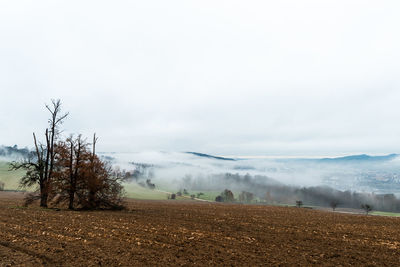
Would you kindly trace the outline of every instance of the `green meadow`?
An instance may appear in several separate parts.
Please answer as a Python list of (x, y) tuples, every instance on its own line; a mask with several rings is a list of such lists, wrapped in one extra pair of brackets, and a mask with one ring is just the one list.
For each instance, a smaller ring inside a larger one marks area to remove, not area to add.
[(372, 215), (383, 216), (399, 217), (400, 217), (400, 213), (388, 212), (377, 211), (373, 211), (373, 212), (368, 213)]
[(5, 190), (18, 190), (19, 182), (20, 178), (24, 175), (24, 171), (20, 170), (16, 171), (10, 171), (10, 164), (4, 161), (0, 161), (0, 182), (3, 182), (5, 186), (4, 187)]

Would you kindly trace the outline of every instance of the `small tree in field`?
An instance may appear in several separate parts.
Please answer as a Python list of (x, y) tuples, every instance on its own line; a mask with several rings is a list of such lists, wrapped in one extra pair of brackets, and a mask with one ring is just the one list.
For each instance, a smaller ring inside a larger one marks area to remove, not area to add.
[(338, 204), (338, 202), (334, 200), (330, 202), (330, 207), (331, 207), (334, 212), (336, 208), (337, 208)]
[(370, 214), (368, 213), (372, 211), (373, 207), (371, 205), (367, 204), (362, 204), (361, 207), (366, 213), (366, 215)]
[(299, 201), (296, 201), (296, 207), (301, 208), (303, 206), (303, 202), (301, 200), (297, 200)]

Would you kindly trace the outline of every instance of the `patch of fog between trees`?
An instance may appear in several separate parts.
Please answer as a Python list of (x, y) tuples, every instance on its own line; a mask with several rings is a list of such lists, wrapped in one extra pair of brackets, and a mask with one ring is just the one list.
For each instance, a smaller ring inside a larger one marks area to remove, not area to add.
[(183, 153), (153, 152), (145, 152), (141, 153), (121, 154), (104, 154), (102, 155), (112, 161), (114, 165), (133, 174), (131, 181), (143, 183), (149, 178), (158, 188), (176, 191), (185, 189), (189, 191), (215, 191), (220, 192), (227, 188), (236, 194), (242, 191), (251, 192), (263, 201), (273, 204), (293, 204), (300, 200), (306, 205), (329, 206), (335, 203), (340, 207), (359, 208), (363, 204), (370, 204), (376, 209), (388, 211), (400, 211), (400, 202), (392, 192), (396, 191), (399, 181), (389, 181), (393, 184), (382, 181), (380, 188), (374, 187), (374, 178), (370, 181), (368, 177), (384, 173), (394, 172), (400, 165), (397, 159), (389, 162), (347, 163), (323, 163), (313, 160), (277, 159), (259, 159), (227, 161), (205, 158)]

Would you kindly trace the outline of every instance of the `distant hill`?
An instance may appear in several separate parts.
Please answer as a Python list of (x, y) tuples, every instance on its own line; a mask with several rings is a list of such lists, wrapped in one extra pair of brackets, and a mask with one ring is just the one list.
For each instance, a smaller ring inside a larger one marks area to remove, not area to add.
[(360, 162), (375, 161), (373, 162), (380, 161), (385, 161), (392, 160), (399, 156), (398, 154), (392, 154), (381, 156), (371, 156), (366, 154), (363, 154), (359, 155), (353, 155), (344, 157), (332, 158), (325, 158), (321, 159), (321, 161), (330, 162)]
[(232, 158), (218, 157), (220, 156), (214, 156), (202, 153), (194, 152), (186, 152), (184, 153), (190, 154), (201, 157), (210, 158), (219, 160), (234, 161), (236, 160)]

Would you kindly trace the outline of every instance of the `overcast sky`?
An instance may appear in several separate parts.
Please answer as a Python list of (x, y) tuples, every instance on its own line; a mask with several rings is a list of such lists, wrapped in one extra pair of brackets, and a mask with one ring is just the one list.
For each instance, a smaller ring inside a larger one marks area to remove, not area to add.
[(99, 135), (99, 150), (124, 152), (150, 150), (181, 151), (196, 151), (221, 155), (329, 155), (357, 153), (385, 153), (400, 152), (400, 1), (348, 1), (298, 1), (232, 1), (205, 0), (199, 1), (150, 1), (10, 1), (0, 1), (0, 144), (9, 145), (32, 146), (32, 131), (43, 134), (48, 115), (43, 105), (53, 98), (60, 98), (70, 115), (64, 125), (65, 133), (82, 133), (87, 136), (95, 132)]

